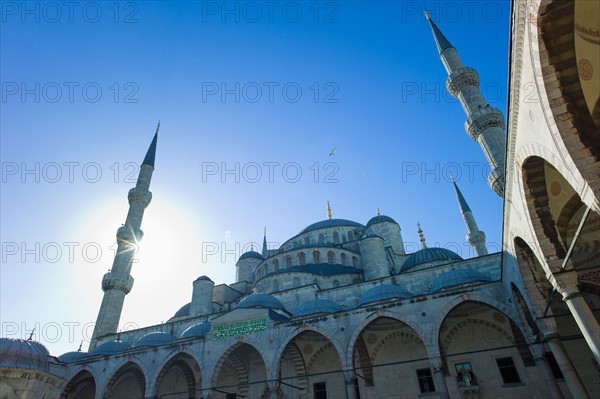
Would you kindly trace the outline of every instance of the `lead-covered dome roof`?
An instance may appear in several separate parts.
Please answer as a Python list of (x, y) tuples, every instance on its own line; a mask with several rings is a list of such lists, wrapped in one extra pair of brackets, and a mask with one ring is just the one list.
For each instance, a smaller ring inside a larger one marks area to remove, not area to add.
[(367, 223), (366, 227), (368, 227), (375, 224), (384, 222), (397, 223), (394, 219), (388, 216), (384, 215), (377, 215), (369, 220)]
[(261, 254), (255, 251), (251, 250), (242, 254), (238, 260), (249, 259), (254, 259), (263, 260), (264, 258)]
[(402, 266), (401, 271), (402, 272), (407, 270), (418, 265), (435, 261), (443, 261), (441, 260), (452, 261), (463, 260), (463, 258), (454, 252), (444, 248), (433, 247), (422, 249), (410, 255), (406, 260)]
[(316, 230), (321, 229), (333, 227), (356, 227), (365, 228), (362, 224), (353, 221), (342, 219), (327, 219), (312, 224), (303, 229), (299, 234), (305, 233)]
[(271, 295), (267, 294), (253, 294), (246, 297), (239, 302), (236, 307), (239, 308), (258, 308), (277, 309), (286, 310), (282, 303)]
[(167, 333), (163, 332), (151, 332), (146, 334), (138, 339), (137, 341), (133, 343), (132, 347), (153, 346), (159, 346), (168, 344), (174, 341), (175, 337)]
[(470, 269), (456, 269), (443, 274), (435, 279), (432, 283), (429, 293), (433, 293), (448, 288), (472, 282), (484, 282), (493, 281), (490, 277), (480, 272)]
[(120, 353), (131, 347), (131, 343), (116, 340), (115, 341), (111, 341), (103, 343), (90, 352), (90, 355), (110, 355)]
[(307, 316), (307, 315), (323, 313), (332, 313), (337, 312), (343, 310), (338, 304), (333, 301), (324, 299), (316, 299), (304, 303), (293, 313), (293, 317)]
[(413, 294), (407, 290), (401, 287), (395, 285), (389, 284), (383, 284), (370, 289), (360, 297), (358, 302), (358, 306), (374, 302), (391, 299), (407, 299), (413, 297)]
[(201, 322), (193, 325), (189, 327), (181, 333), (181, 338), (200, 337), (204, 337), (211, 329), (211, 321), (204, 321), (206, 322)]
[(58, 360), (63, 363), (70, 363), (78, 361), (83, 359), (88, 356), (88, 352), (76, 351), (72, 351), (66, 353), (59, 356), (58, 355)]
[(0, 367), (18, 368), (42, 370), (48, 372), (48, 365), (47, 356), (50, 354), (43, 344), (32, 340), (28, 340), (8, 338), (0, 338)]

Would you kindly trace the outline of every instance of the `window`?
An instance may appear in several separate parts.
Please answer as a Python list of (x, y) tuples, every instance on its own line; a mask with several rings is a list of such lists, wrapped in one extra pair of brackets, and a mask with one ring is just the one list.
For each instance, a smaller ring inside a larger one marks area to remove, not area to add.
[(324, 242), (324, 236), (323, 234), (319, 234), (318, 237), (318, 242), (319, 244), (323, 244)]
[(285, 259), (285, 268), (289, 268), (292, 267), (292, 260), (291, 256), (286, 256)]
[(357, 257), (353, 256), (352, 259), (352, 261), (353, 267), (358, 268), (359, 266)]
[(335, 256), (334, 252), (330, 251), (329, 251), (327, 255), (328, 259), (328, 263), (331, 264), (335, 264), (336, 262)]
[(310, 244), (310, 237), (306, 236), (304, 239), (305, 244)]
[(339, 242), (339, 233), (336, 231), (334, 231), (333, 234), (333, 240), (334, 244), (338, 244)]
[(431, 392), (435, 392), (435, 388), (431, 371), (428, 367), (427, 369), (417, 369), (416, 371), (419, 387), (421, 393)]
[(275, 272), (279, 271), (279, 261), (276, 259), (275, 258), (272, 262), (273, 267), (273, 271)]
[(316, 399), (327, 399), (326, 387), (326, 383), (324, 382), (313, 383), (313, 398)]
[(555, 378), (558, 379), (564, 379), (564, 377), (552, 352), (545, 352), (545, 355), (548, 361), (550, 367)]
[(347, 266), (348, 262), (347, 255), (344, 253), (342, 253), (341, 256), (341, 261), (342, 265)]
[(318, 251), (314, 251), (313, 254), (313, 263), (315, 264), (319, 264), (320, 262), (320, 253)]
[(300, 266), (304, 266), (306, 263), (306, 256), (304, 252), (300, 252), (298, 256), (299, 260), (299, 264)]
[(477, 386), (478, 383), (474, 374), (470, 362), (466, 362), (464, 363), (459, 363), (455, 364), (455, 368), (457, 373), (457, 380), (459, 387), (464, 387)]
[(504, 384), (520, 383), (521, 381), (517, 370), (512, 357), (506, 357), (504, 358), (497, 358), (496, 361), (499, 370)]

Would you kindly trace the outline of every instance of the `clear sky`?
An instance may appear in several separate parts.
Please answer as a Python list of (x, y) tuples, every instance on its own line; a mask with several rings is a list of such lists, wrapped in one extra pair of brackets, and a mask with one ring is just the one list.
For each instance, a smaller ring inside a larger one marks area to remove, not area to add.
[(77, 349), (82, 339), (86, 350), (102, 297), (101, 278), (112, 265), (116, 229), (124, 222), (128, 207), (127, 198), (157, 124), (161, 121), (152, 191), (154, 196), (141, 225), (145, 233), (132, 273), (135, 283), (125, 302), (121, 320), (122, 329), (163, 323), (191, 298), (193, 279), (206, 274), (218, 284), (234, 282), (236, 258), (254, 243), (261, 244), (265, 225), (270, 246), (276, 247), (308, 225), (326, 218), (326, 201), (330, 201), (334, 217), (365, 223), (379, 210), (399, 222), (408, 253), (418, 250), (417, 222), (421, 223), (429, 246), (448, 247), (466, 258), (472, 256), (449, 175), (453, 173), (487, 239), (490, 253), (500, 250), (502, 201), (487, 185), (488, 166), (480, 148), (464, 131), (465, 115), (460, 105), (445, 89), (446, 75), (423, 12), (426, 8), (467, 65), (478, 69), (485, 98), (505, 113), (508, 63), (509, 1), (481, 1), (187, 2), (49, 2), (2, 2), (0, 46), (1, 100), (1, 230), (2, 254), (0, 296), (2, 336), (27, 338), (35, 326), (34, 338), (45, 344), (54, 356)]

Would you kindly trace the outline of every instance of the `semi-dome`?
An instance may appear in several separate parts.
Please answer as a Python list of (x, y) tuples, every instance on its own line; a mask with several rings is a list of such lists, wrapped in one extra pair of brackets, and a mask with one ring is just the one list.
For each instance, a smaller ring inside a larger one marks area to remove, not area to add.
[(168, 344), (174, 341), (175, 337), (167, 333), (163, 332), (152, 332), (147, 334), (146, 334), (133, 343), (132, 347), (153, 346), (159, 346)]
[(434, 261), (439, 261), (443, 260), (450, 261), (462, 260), (464, 259), (454, 252), (444, 248), (433, 247), (422, 249), (410, 255), (406, 260), (402, 266), (401, 271), (405, 271), (409, 269), (418, 265)]
[(245, 259), (254, 259), (263, 260), (264, 258), (261, 254), (255, 251), (251, 250), (242, 254), (238, 260), (239, 261)]
[(213, 282), (208, 276), (204, 275), (203, 275), (199, 277), (194, 281), (206, 281)]
[(342, 219), (327, 219), (312, 224), (302, 230), (299, 234), (305, 233), (316, 230), (325, 228), (336, 227), (356, 227), (365, 228), (362, 224), (353, 221)]
[(279, 300), (268, 294), (253, 294), (246, 297), (239, 302), (236, 307), (239, 308), (261, 308), (278, 309), (285, 310), (285, 308)]
[(181, 333), (181, 338), (200, 337), (204, 337), (211, 329), (211, 324), (210, 320), (205, 322), (198, 323), (189, 327)]
[(387, 284), (383, 284), (370, 289), (360, 297), (358, 302), (358, 306), (374, 302), (391, 299), (407, 299), (413, 297), (413, 294), (407, 290), (396, 285)]
[(102, 344), (98, 346), (90, 352), (90, 355), (110, 355), (120, 353), (131, 347), (131, 343), (120, 341), (110, 341)]
[(388, 216), (384, 215), (377, 215), (369, 220), (366, 226), (367, 227), (368, 227), (375, 224), (384, 222), (388, 222), (398, 224), (395, 220)]
[(443, 274), (435, 279), (432, 284), (429, 293), (434, 293), (447, 288), (473, 282), (484, 282), (493, 281), (490, 277), (480, 272), (470, 269), (456, 269)]
[(58, 360), (63, 363), (70, 363), (78, 361), (88, 356), (88, 352), (76, 351), (71, 351), (59, 356), (58, 355)]
[(308, 315), (323, 313), (332, 313), (337, 312), (343, 310), (338, 304), (333, 301), (324, 299), (316, 299), (304, 303), (293, 313), (293, 317), (307, 316)]
[(0, 367), (32, 369), (48, 371), (48, 364), (47, 357), (49, 353), (45, 346), (38, 342), (29, 340), (6, 338), (0, 338)]
[(178, 310), (173, 317), (178, 317), (187, 316), (189, 315), (191, 303), (187, 303)]

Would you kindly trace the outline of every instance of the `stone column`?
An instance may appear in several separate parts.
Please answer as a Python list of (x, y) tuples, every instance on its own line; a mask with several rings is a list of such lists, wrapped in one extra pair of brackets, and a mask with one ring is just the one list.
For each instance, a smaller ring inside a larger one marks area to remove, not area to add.
[(552, 371), (550, 367), (549, 363), (544, 353), (543, 346), (542, 344), (534, 344), (530, 346), (535, 362), (542, 374), (549, 390), (550, 398), (555, 399), (563, 399), (563, 396)]
[(268, 381), (267, 386), (268, 384), (268, 398), (271, 399), (279, 399), (282, 397), (281, 394), (280, 384), (278, 380), (270, 380), (272, 381)]
[(356, 390), (356, 378), (357, 378), (353, 370), (347, 370), (349, 371), (344, 371), (345, 387), (346, 393), (346, 399), (357, 399)]
[(444, 374), (443, 363), (441, 357), (436, 357), (434, 358), (430, 358), (430, 362), (433, 369), (433, 377), (436, 388), (436, 390), (439, 394), (441, 399), (450, 399), (449, 393)]
[(589, 396), (578, 375), (573, 365), (569, 356), (563, 347), (560, 339), (557, 334), (552, 334), (552, 335), (544, 337), (553, 354), (559, 366), (571, 393), (574, 398), (583, 399), (588, 399)]
[(600, 363), (600, 325), (595, 318), (591, 310), (579, 291), (577, 285), (578, 276), (574, 270), (568, 272), (552, 275), (549, 279), (558, 292), (563, 296), (563, 300), (569, 308), (586, 341), (588, 344), (597, 362)]

